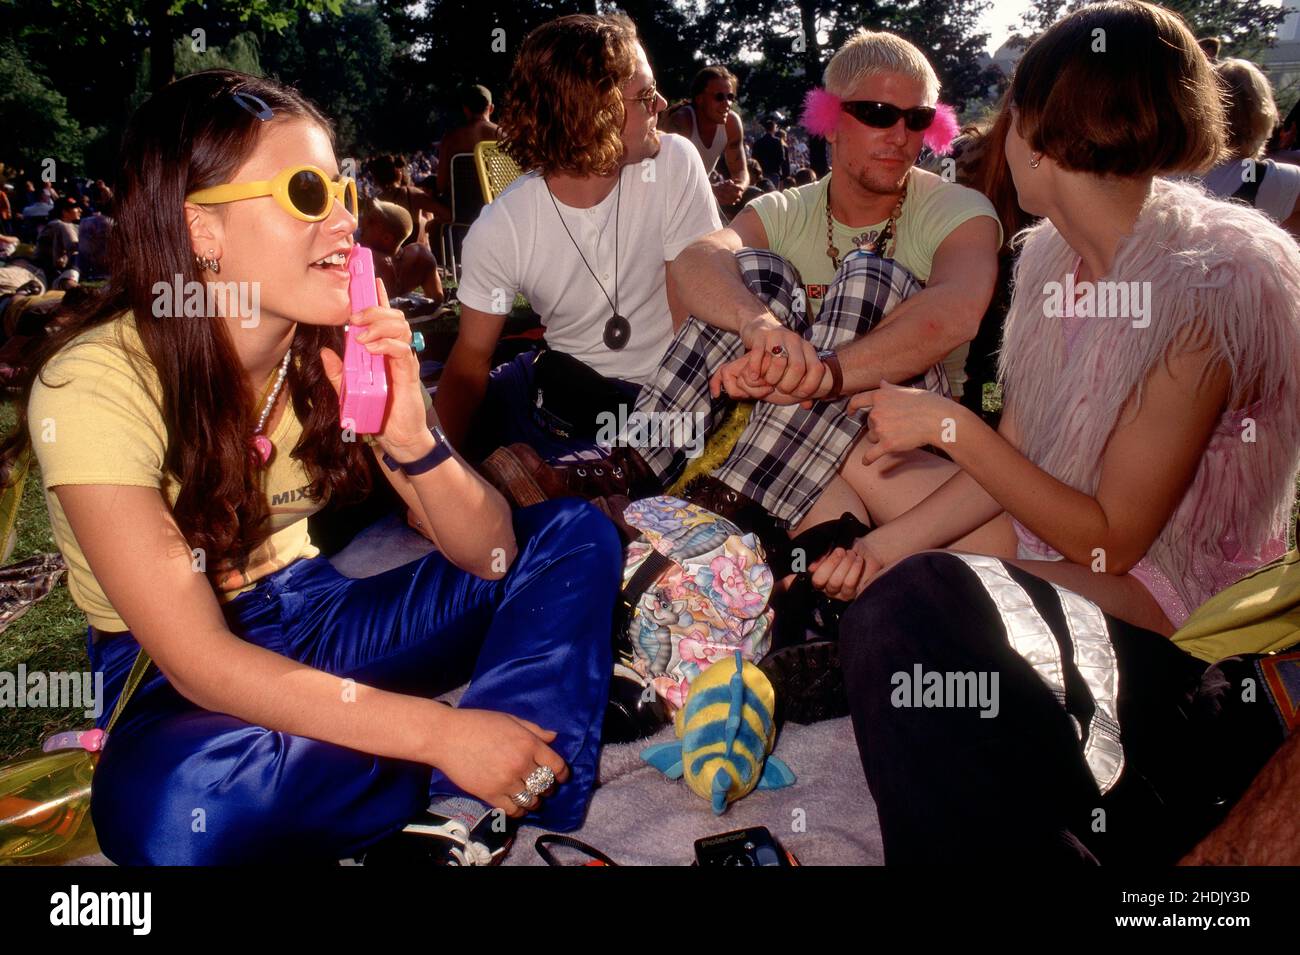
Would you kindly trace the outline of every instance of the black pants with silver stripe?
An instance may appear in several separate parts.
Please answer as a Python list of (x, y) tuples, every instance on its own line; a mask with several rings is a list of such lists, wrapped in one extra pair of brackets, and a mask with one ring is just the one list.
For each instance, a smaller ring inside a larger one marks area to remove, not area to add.
[[(872, 584), (842, 617), (840, 654), (864, 771), (878, 808), (888, 864), (996, 861), (1169, 863), (1178, 859), (1221, 820), (1284, 737), (1261, 688), (1251, 703), (1241, 684), (1252, 672), (1253, 660), (1234, 658), (1211, 667), (1176, 648), (1167, 638), (1104, 615), (1095, 605), (1001, 561), (932, 552), (910, 557)], [(951, 674), (997, 674), (996, 716), (984, 716), (971, 699), (923, 705), (897, 688), (922, 674)]]

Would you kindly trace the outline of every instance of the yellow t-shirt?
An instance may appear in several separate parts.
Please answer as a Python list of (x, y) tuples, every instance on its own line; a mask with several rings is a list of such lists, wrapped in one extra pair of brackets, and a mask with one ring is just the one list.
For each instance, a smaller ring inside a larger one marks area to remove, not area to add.
[[(181, 487), (173, 474), (163, 472), (168, 434), (159, 407), (162, 389), (129, 312), (122, 317), (83, 333), (51, 359), (33, 385), (28, 410), (33, 449), (39, 461), (54, 538), (68, 565), (70, 594), (95, 628), (106, 630), (130, 629), (103, 594), (51, 488), (71, 483), (158, 487), (169, 504), (174, 504)], [(224, 603), (250, 588), (258, 580), (300, 558), (316, 557), (320, 551), (310, 542), (306, 519), (322, 507), (305, 495), (311, 483), (305, 467), (290, 455), (303, 430), (290, 404), (281, 415), (271, 439), (276, 451), (264, 475), (270, 510), (271, 536), (252, 553), (245, 573), (227, 572), (216, 585), (217, 596)], [(126, 349), (133, 351), (144, 380), (128, 360)]]
[[(769, 249), (787, 259), (798, 271), (804, 284), (809, 318), (818, 315), (827, 287), (836, 274), (827, 250), (826, 204), (832, 173), (813, 183), (792, 189), (765, 194), (750, 203), (765, 228)], [(910, 171), (902, 215), (895, 227), (894, 257), (923, 284), (929, 280), (936, 251), (952, 231), (971, 218), (983, 215), (999, 222), (992, 204), (983, 194), (919, 169)], [(888, 218), (872, 226), (851, 228), (833, 219), (834, 243), (842, 258), (857, 247), (853, 238), (883, 230)], [(964, 366), (970, 343), (962, 344), (943, 361), (954, 396), (960, 396), (965, 379)]]

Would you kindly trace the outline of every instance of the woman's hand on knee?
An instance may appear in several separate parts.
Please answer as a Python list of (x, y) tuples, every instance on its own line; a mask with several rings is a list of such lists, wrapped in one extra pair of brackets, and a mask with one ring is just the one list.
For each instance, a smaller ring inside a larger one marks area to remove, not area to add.
[(958, 422), (969, 414), (964, 407), (955, 402), (927, 390), (900, 386), (882, 380), (878, 388), (854, 395), (847, 406), (850, 412), (866, 409), (866, 449), (862, 462), (869, 466), (888, 454), (899, 454), (929, 445), (940, 447), (958, 440)]
[[(527, 790), (526, 780), (539, 766), (548, 768), (554, 773), (556, 786), (568, 780), (570, 773), (566, 763), (548, 744), (556, 738), (555, 733), (527, 720), (495, 711), (471, 709), (454, 709), (447, 720), (445, 733), (431, 762), (455, 784), (473, 796), (513, 817), (523, 816), (527, 810), (512, 798)], [(539, 803), (535, 798), (526, 809), (535, 809)]]

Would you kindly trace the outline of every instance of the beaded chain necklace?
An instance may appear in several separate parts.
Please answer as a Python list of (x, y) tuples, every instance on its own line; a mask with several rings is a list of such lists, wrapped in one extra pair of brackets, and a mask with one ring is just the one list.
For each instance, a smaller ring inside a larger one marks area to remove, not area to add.
[[(907, 180), (905, 180), (903, 190), (886, 224), (878, 235), (861, 234), (852, 240), (857, 248), (882, 257), (892, 257), (895, 248), (889, 246), (894, 243), (897, 221), (901, 216), (907, 192)], [(829, 184), (826, 191), (826, 212), (828, 245), (827, 253), (837, 271), (840, 266), (840, 253), (834, 242), (833, 227)]]
[(250, 442), (260, 466), (264, 467), (269, 464), (274, 448), (269, 438), (263, 432), (268, 418), (286, 379), (292, 348), (286, 352), (280, 364), (273, 384), (268, 395), (264, 394), (262, 408)]

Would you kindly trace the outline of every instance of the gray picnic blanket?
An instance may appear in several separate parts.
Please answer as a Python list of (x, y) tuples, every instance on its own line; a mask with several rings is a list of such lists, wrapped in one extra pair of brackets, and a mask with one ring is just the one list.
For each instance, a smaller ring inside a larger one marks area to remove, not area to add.
[[(797, 775), (797, 783), (786, 789), (751, 793), (718, 816), (682, 782), (670, 781), (640, 759), (639, 752), (648, 745), (673, 739), (671, 727), (649, 740), (603, 748), (598, 786), (582, 830), (569, 834), (593, 846), (620, 864), (687, 865), (694, 860), (693, 844), (696, 839), (742, 828), (765, 825), (802, 863), (816, 865), (883, 864), (883, 852), (875, 808), (863, 776), (850, 721), (846, 718), (807, 726), (788, 724), (782, 731), (775, 750)], [(394, 514), (364, 530), (331, 560), (347, 576), (369, 576), (422, 557), (433, 547)], [(505, 865), (544, 865), (532, 845), (541, 830), (523, 827)], [(580, 855), (559, 849), (554, 852), (564, 863), (584, 861)]]

